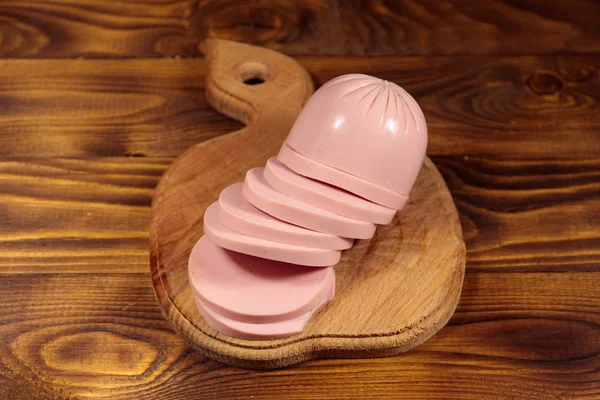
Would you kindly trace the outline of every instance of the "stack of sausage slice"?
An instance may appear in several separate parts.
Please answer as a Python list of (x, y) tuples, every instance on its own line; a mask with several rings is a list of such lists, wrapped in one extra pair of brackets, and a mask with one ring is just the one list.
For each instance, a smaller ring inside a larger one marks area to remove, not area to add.
[(315, 311), (335, 296), (335, 275), (332, 267), (340, 260), (342, 251), (351, 247), (355, 239), (369, 239), (375, 234), (377, 224), (389, 224), (406, 202), (424, 158), (427, 141), (427, 130), (423, 114), (413, 98), (397, 85), (370, 76), (353, 74), (338, 77), (320, 88), (306, 105), (277, 156), (269, 159), (264, 168), (255, 168), (248, 171), (244, 181), (224, 188), (217, 201), (208, 207), (204, 216), (204, 235), (194, 247), (189, 260), (189, 277), (198, 310), (211, 327), (229, 336), (253, 340), (282, 338), (301, 332)]

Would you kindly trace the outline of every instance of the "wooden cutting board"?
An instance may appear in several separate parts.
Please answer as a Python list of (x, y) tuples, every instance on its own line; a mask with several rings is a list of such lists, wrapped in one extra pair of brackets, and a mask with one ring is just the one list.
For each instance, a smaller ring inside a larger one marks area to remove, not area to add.
[(269, 157), (276, 155), (301, 109), (314, 90), (309, 74), (292, 59), (276, 52), (234, 42), (210, 40), (202, 45), (210, 67), (206, 92), (210, 102), (217, 110), (246, 124), (243, 129), (193, 146), (173, 162), (159, 182), (153, 199), (150, 238), (150, 254), (153, 285), (162, 312), (173, 328), (194, 348), (208, 357), (230, 365), (248, 368), (276, 368), (315, 358), (379, 357), (394, 355), (411, 349), (427, 340), (447, 323), (458, 303), (465, 270), (465, 248), (457, 211), (443, 179), (432, 162), (427, 158), (405, 208), (399, 211), (391, 224), (379, 227), (374, 239), (357, 241), (353, 248), (344, 252), (341, 262), (336, 267), (336, 298), (317, 312), (301, 334), (284, 339), (261, 341), (241, 340), (222, 335), (208, 326), (196, 309), (187, 277), (187, 261), (192, 247), (203, 233), (203, 213), (225, 187), (243, 179), (248, 169), (264, 165)]

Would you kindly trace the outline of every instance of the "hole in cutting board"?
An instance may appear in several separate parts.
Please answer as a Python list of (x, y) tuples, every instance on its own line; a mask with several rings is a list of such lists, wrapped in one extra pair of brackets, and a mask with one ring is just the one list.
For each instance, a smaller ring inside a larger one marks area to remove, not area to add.
[(256, 85), (264, 83), (264, 80), (260, 78), (256, 77), (255, 78), (251, 78), (244, 80), (244, 84), (249, 85)]
[(237, 74), (239, 79), (246, 85), (258, 85), (262, 84), (266, 81), (268, 76), (269, 70), (267, 66), (261, 63), (257, 62), (246, 62), (240, 66), (237, 70)]

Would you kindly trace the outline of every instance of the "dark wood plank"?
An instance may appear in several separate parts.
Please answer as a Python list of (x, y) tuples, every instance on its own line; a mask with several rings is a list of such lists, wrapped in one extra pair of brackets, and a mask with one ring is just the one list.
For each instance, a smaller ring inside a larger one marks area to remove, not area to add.
[(204, 91), (206, 64), (202, 59), (179, 60), (171, 59), (138, 60), (24, 60), (0, 61), (0, 154), (11, 156), (23, 155), (44, 156), (112, 156), (177, 155), (197, 142), (238, 129), (240, 125), (218, 113), (208, 105)]
[(148, 274), (0, 275), (0, 297), (4, 299), (0, 322), (0, 396), (5, 399), (11, 393), (36, 394), (27, 398), (59, 398), (86, 397), (163, 399), (284, 398), (288, 399), (391, 398), (426, 399), (452, 398), (461, 399), (524, 399), (569, 398), (592, 399), (600, 397), (600, 298), (597, 290), (600, 280), (598, 273), (500, 273), (494, 274), (468, 273), (459, 307), (450, 324), (425, 344), (402, 356), (368, 360), (319, 360), (276, 371), (262, 372), (234, 369), (205, 359), (191, 350), (166, 324), (156, 306)]
[(460, 214), (468, 253), (467, 264), (470, 271), (511, 271), (515, 272), (542, 271), (600, 271), (600, 167), (600, 159), (515, 160), (466, 156), (462, 157), (435, 157), (434, 161), (447, 182)]
[(35, 158), (31, 159), (8, 159), (0, 161), (0, 271), (15, 273), (47, 272), (52, 273), (73, 273), (110, 271), (124, 273), (148, 271), (148, 234), (150, 218), (150, 204), (155, 185), (171, 160), (138, 158), (84, 159)]
[(539, 157), (563, 154), (600, 154), (600, 114), (597, 109), (600, 98), (600, 55), (581, 57), (485, 57), (463, 56), (444, 57), (336, 58), (301, 58), (300, 60), (321, 84), (342, 73), (364, 73), (392, 81), (403, 87), (417, 99), (427, 119), (429, 134), (428, 155), (483, 154), (487, 155), (510, 154), (513, 158), (521, 155)]
[[(145, 60), (0, 60), (0, 156), (114, 156), (125, 155), (176, 156), (195, 143), (238, 129), (240, 125), (214, 111), (208, 104), (203, 90), (207, 67), (203, 59), (153, 59)], [(375, 75), (398, 83), (414, 95), (424, 110), (430, 131), (429, 155), (486, 154), (509, 154), (513, 156), (544, 157), (554, 154), (600, 154), (600, 114), (597, 109), (600, 98), (600, 56), (558, 57), (513, 57), (457, 56), (453, 57), (401, 57), (363, 58), (306, 57), (299, 59), (320, 84), (339, 74), (357, 72)]]
[(465, 54), (546, 54), (558, 52), (592, 52), (600, 50), (600, 5), (592, 0), (540, 0), (526, 1), (502, 0), (467, 2), (458, 0), (426, 1), (371, 2), (328, 0), (237, 2), (197, 1), (187, 0), (176, 2), (161, 0), (151, 1), (71, 0), (8, 0), (0, 3), (0, 56), (11, 57), (141, 56), (158, 55), (198, 55), (197, 44), (206, 37), (226, 38), (257, 44), (295, 55), (366, 55)]

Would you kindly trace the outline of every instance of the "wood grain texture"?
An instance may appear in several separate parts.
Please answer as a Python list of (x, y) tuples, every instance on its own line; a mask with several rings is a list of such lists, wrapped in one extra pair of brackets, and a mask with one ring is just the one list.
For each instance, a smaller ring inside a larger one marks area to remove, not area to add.
[[(69, 209), (90, 208), (87, 182), (101, 182), (108, 179), (121, 190), (104, 183), (98, 194), (105, 204), (129, 203), (144, 208), (149, 224), (150, 182), (156, 182), (171, 160), (147, 158), (107, 159), (37, 159), (2, 162), (2, 189), (8, 181), (7, 175), (28, 177), (19, 190), (29, 193), (16, 203), (10, 226), (4, 218), (0, 224), (3, 243), (14, 229), (16, 237), (27, 231), (27, 248), (0, 269), (0, 295), (3, 304), (0, 325), (0, 397), (13, 399), (108, 398), (188, 399), (202, 393), (206, 399), (262, 398), (319, 399), (357, 398), (469, 399), (594, 398), (600, 397), (600, 353), (598, 349), (600, 264), (597, 254), (598, 244), (584, 236), (593, 234), (596, 221), (600, 159), (515, 160), (492, 157), (434, 156), (434, 161), (448, 183), (461, 215), (467, 247), (467, 271), (458, 308), (448, 326), (425, 344), (399, 357), (367, 360), (313, 361), (274, 372), (253, 372), (228, 367), (206, 359), (190, 349), (168, 326), (157, 307), (148, 270), (146, 239), (121, 244), (137, 256), (130, 267), (126, 259), (114, 258), (108, 263), (112, 247), (92, 239), (107, 228), (101, 217), (71, 222), (85, 225), (89, 242), (105, 248), (103, 258), (81, 262), (88, 250), (74, 251), (78, 233), (67, 233), (53, 242), (70, 249), (59, 260), (47, 261), (41, 234), (37, 237), (33, 226), (20, 227), (30, 202), (45, 203), (47, 196), (69, 201)], [(117, 348), (136, 362), (132, 366), (108, 357), (101, 362), (107, 372), (67, 370), (72, 359), (78, 366), (98, 360), (88, 348), (74, 345), (80, 332), (98, 348)], [(137, 215), (125, 211), (118, 216), (124, 229), (148, 229)], [(80, 181), (76, 184), (60, 186), (52, 193), (43, 176), (61, 175), (62, 180)], [(517, 239), (526, 243), (521, 246), (506, 233), (505, 225), (526, 227)], [(157, 351), (162, 353), (161, 365), (149, 363), (151, 372), (139, 372)], [(553, 224), (528, 212), (528, 208), (561, 219)], [(55, 332), (64, 333), (70, 345), (60, 353)], [(48, 346), (55, 360), (48, 360), (39, 355)], [(121, 369), (126, 365), (137, 373), (131, 376)], [(4, 215), (4, 196), (0, 202), (0, 217)], [(138, 200), (140, 190), (148, 194), (143, 201)], [(31, 330), (38, 334), (17, 340)], [(564, 205), (579, 212), (563, 212)]]
[(560, 52), (592, 52), (600, 50), (600, 5), (592, 0), (540, 0), (526, 1), (502, 0), (467, 2), (458, 0), (384, 1), (305, 0), (292, 2), (278, 0), (244, 1), (185, 0), (174, 2), (163, 0), (126, 1), (96, 0), (29, 0), (25, 1), (10, 0), (0, 3), (0, 57), (146, 56), (159, 55), (198, 55), (197, 44), (207, 38), (230, 39), (263, 46), (294, 55), (407, 55), (430, 54), (546, 54)]
[(0, 160), (0, 273), (64, 273), (115, 272), (126, 273), (147, 271), (148, 259), (147, 254), (151, 199), (156, 183), (172, 159), (117, 158), (103, 159), (84, 159), (31, 158)]
[[(80, 159), (48, 158), (0, 159), (0, 273), (37, 273), (144, 272), (148, 269), (147, 248), (151, 198), (156, 184), (173, 158), (94, 158)], [(598, 236), (600, 216), (600, 158), (538, 160), (475, 156), (437, 156), (432, 159), (444, 177), (460, 213), (467, 249), (469, 270), (483, 272), (600, 271), (600, 262)], [(78, 252), (70, 251), (76, 245)]]
[(365, 73), (393, 81), (408, 91), (415, 97), (425, 114), (429, 132), (428, 155), (447, 155), (466, 154), (544, 157), (568, 153), (581, 155), (600, 154), (598, 103), (600, 99), (600, 57), (595, 55), (588, 57), (474, 57), (470, 56), (390, 58), (373, 59), (367, 58), (348, 58), (343, 60), (330, 58), (304, 58), (300, 60), (316, 78), (318, 86), (338, 75), (341, 69), (346, 73)]
[[(242, 126), (219, 114), (209, 106), (204, 94), (207, 66), (204, 59), (151, 59), (147, 60), (16, 60), (0, 61), (0, 156), (176, 156), (194, 144), (237, 129)], [(489, 155), (510, 154), (516, 157), (547, 157), (551, 154), (576, 154), (586, 156), (600, 153), (600, 112), (600, 56), (558, 57), (489, 57), (485, 56), (361, 58), (304, 57), (298, 60), (311, 72), (318, 86), (340, 74), (358, 72), (379, 76), (399, 84), (415, 96), (426, 114), (430, 135), (428, 149), (429, 155), (485, 154)]]
[(461, 216), (465, 239), (468, 251), (468, 265), (471, 271), (490, 271), (534, 272), (545, 271), (600, 271), (600, 160), (596, 158), (539, 160), (521, 160), (464, 156), (460, 157), (438, 157), (434, 159), (449, 187)]
[(362, 360), (318, 360), (276, 371), (252, 371), (233, 368), (206, 359), (190, 349), (167, 325), (158, 309), (147, 274), (66, 274), (0, 275), (0, 297), (4, 299), (0, 323), (0, 397), (20, 399), (103, 398), (186, 399), (200, 397), (204, 399), (275, 398), (297, 399), (384, 398), (429, 399), (533, 399), (559, 398), (595, 399), (600, 396), (600, 343), (600, 319), (599, 274), (592, 272), (568, 273), (468, 273), (465, 278), (461, 301), (449, 325), (425, 344), (401, 356), (389, 358)]
[(238, 125), (229, 122), (209, 106), (204, 91), (207, 70), (204, 60), (184, 60), (166, 59), (140, 60), (73, 60), (68, 62), (49, 60), (28, 60), (0, 61), (0, 131), (0, 154), (8, 156), (28, 155), (37, 157), (53, 155), (72, 156), (113, 156), (176, 155), (197, 142), (234, 130)]
[[(599, 2), (592, 0), (391, 1), (275, 0), (244, 1), (88, 0), (0, 0), (0, 57), (67, 58), (81, 57), (198, 56), (197, 44), (206, 37), (234, 38), (296, 55), (319, 85), (340, 73), (363, 72), (378, 75), (407, 87), (424, 106), (431, 129), (430, 154), (445, 178), (458, 207), (467, 243), (467, 268), (461, 301), (449, 325), (425, 344), (399, 357), (369, 360), (313, 361), (279, 371), (257, 372), (234, 369), (206, 359), (190, 349), (165, 324), (152, 293), (146, 258), (151, 189), (169, 163), (189, 146), (242, 127), (214, 111), (205, 100), (206, 63), (203, 59), (87, 60), (0, 60), (0, 300), (0, 399), (146, 398), (151, 399), (238, 399), (242, 398), (331, 399), (349, 398), (458, 399), (600, 399), (598, 233), (599, 112)], [(104, 159), (96, 156), (135, 156), (148, 158)], [(60, 157), (86, 157), (76, 161)]]

